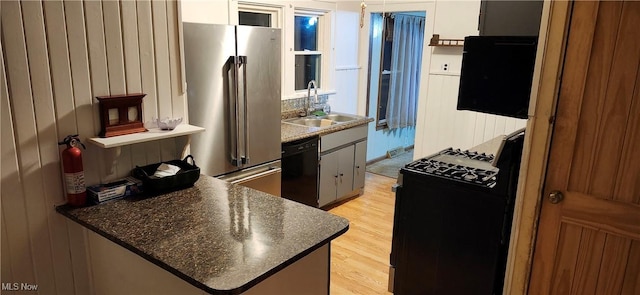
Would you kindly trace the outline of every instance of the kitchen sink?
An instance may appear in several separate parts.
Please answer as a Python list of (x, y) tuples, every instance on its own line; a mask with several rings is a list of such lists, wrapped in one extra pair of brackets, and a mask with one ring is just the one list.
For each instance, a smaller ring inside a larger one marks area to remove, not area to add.
[(335, 122), (342, 123), (352, 121), (357, 119), (358, 118), (350, 115), (340, 114), (330, 114), (325, 117)]
[[(322, 119), (318, 118), (297, 118), (293, 119), (285, 120), (285, 122), (293, 124), (306, 126), (315, 127), (320, 127), (321, 125)], [(331, 121), (330, 125), (336, 124), (336, 122), (335, 121)]]
[(334, 125), (336, 124), (349, 122), (358, 119), (358, 117), (350, 115), (344, 114), (337, 114), (336, 113), (318, 117), (315, 116), (299, 118), (286, 119), (284, 122), (299, 125), (313, 127), (320, 127), (323, 119), (330, 121), (330, 125)]

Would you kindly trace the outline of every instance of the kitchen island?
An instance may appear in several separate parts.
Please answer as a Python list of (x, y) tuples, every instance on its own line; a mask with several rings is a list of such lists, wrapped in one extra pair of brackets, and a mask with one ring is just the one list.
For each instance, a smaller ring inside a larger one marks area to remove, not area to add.
[(192, 188), (146, 198), (129, 198), (85, 208), (57, 207), (58, 212), (96, 233), (89, 232), (89, 254), (94, 288), (97, 294), (126, 293), (203, 294), (263, 294), (267, 293), (290, 294), (296, 293), (329, 294), (329, 278), (330, 241), (348, 230), (348, 220), (318, 209), (210, 177), (202, 175)]

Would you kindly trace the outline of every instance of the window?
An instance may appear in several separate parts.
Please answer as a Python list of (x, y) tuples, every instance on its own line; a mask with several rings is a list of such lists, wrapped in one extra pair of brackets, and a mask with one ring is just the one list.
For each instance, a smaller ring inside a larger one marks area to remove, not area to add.
[(315, 79), (316, 85), (320, 88), (322, 83), (321, 79), (322, 65), (322, 34), (323, 16), (312, 13), (303, 13), (297, 12), (294, 17), (294, 59), (295, 91), (307, 89), (308, 82)]
[(392, 21), (388, 14), (378, 13), (372, 13), (370, 23), (370, 38), (368, 93), (368, 102), (374, 109), (368, 109), (368, 115), (372, 117), (375, 112), (376, 124), (376, 130), (387, 128), (387, 109), (389, 98), (391, 75), (391, 62), (393, 42), (393, 36), (388, 32), (393, 30)]
[(282, 7), (265, 5), (259, 5), (247, 3), (238, 3), (238, 24), (241, 25), (257, 26), (266, 27), (281, 28), (280, 16), (282, 12)]
[(325, 90), (331, 89), (333, 85), (333, 74), (330, 70), (334, 59), (333, 55), (331, 34), (335, 5), (322, 2), (308, 2), (309, 6), (297, 7), (290, 4), (286, 6), (275, 4), (248, 2), (242, 2), (248, 0), (239, 0), (238, 5), (237, 23), (241, 25), (268, 26), (282, 29), (282, 46), (283, 50), (282, 63), (282, 89), (283, 97), (299, 97), (306, 93), (308, 83), (312, 80), (316, 80), (316, 86)]
[(239, 11), (239, 24), (242, 25), (256, 26), (267, 27), (271, 27), (271, 14), (259, 13), (251, 12)]
[(385, 25), (382, 31), (382, 50), (381, 59), (382, 69), (380, 73), (380, 87), (378, 95), (378, 101), (377, 124), (378, 127), (386, 127), (387, 124), (386, 119), (389, 96), (389, 89), (391, 78), (391, 60), (393, 44), (393, 37), (389, 38), (388, 39), (389, 33), (388, 29), (391, 24), (392, 27), (392, 19), (388, 17), (384, 17)]
[(368, 114), (375, 112), (376, 116), (376, 130), (388, 128), (392, 129), (415, 126), (416, 122), (416, 109), (421, 76), (420, 69), (422, 62), (424, 35), (425, 12), (396, 12), (389, 14), (371, 13), (369, 57)]

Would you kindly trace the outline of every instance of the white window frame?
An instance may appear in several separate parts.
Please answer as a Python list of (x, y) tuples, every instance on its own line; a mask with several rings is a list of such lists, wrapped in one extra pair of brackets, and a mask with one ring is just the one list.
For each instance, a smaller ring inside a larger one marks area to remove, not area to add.
[[(291, 40), (290, 57), (291, 61), (290, 65), (292, 74), (287, 88), (298, 96), (302, 94), (306, 95), (307, 91), (306, 87), (298, 90), (295, 89), (295, 57), (299, 55), (320, 55), (320, 79), (318, 89), (328, 89), (331, 84), (330, 70), (332, 62), (332, 43), (333, 37), (331, 33), (333, 20), (332, 11), (328, 10), (320, 10), (296, 7), (291, 18), (291, 22), (292, 26), (290, 36)], [(295, 16), (313, 16), (318, 18), (317, 47), (317, 51), (294, 51)]]
[(242, 2), (238, 2), (238, 7), (237, 12), (249, 12), (254, 13), (267, 14), (271, 15), (271, 27), (276, 28), (283, 28), (283, 7), (281, 6), (264, 4), (262, 3)]

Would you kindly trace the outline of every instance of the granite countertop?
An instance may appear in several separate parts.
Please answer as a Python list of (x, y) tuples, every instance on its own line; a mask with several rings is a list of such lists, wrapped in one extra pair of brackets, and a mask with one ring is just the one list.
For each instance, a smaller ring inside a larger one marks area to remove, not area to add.
[(336, 124), (324, 127), (313, 127), (303, 126), (285, 122), (281, 122), (281, 142), (284, 143), (305, 138), (316, 135), (323, 135), (367, 124), (375, 119), (362, 116), (348, 115), (353, 116), (358, 118), (352, 121)]
[(202, 174), (193, 187), (170, 193), (148, 198), (124, 199), (84, 208), (72, 208), (65, 205), (55, 208), (58, 212), (137, 254), (199, 288), (209, 293), (237, 294), (243, 292), (347, 231), (349, 226), (348, 220), (318, 209), (241, 186), (234, 185)]

